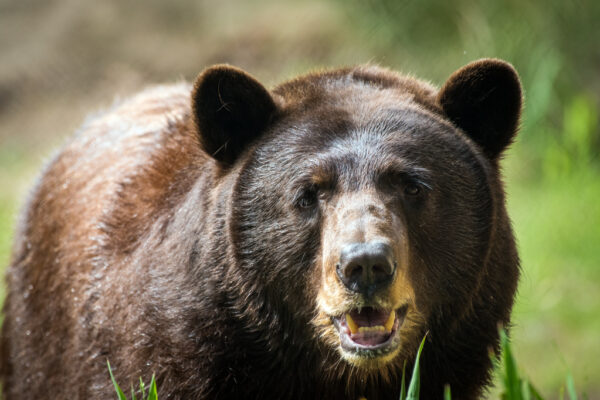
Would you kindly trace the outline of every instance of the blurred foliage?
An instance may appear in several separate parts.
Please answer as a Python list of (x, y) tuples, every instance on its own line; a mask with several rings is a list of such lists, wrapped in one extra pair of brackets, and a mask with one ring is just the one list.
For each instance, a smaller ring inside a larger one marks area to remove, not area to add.
[[(525, 91), (526, 104), (520, 141), (530, 161), (528, 175), (537, 178), (544, 173), (555, 176), (569, 171), (574, 160), (587, 166), (593, 161), (597, 165), (600, 146), (597, 112), (600, 96), (600, 48), (594, 38), (600, 37), (600, 1), (524, 1), (510, 0), (491, 2), (477, 2), (466, 0), (447, 2), (435, 0), (351, 0), (352, 7), (346, 8), (355, 23), (367, 32), (375, 59), (381, 59), (404, 70), (418, 72), (419, 76), (434, 77), (440, 84), (449, 72), (474, 59), (485, 57), (503, 58), (514, 64), (520, 74)], [(348, 1), (338, 1), (347, 6)]]
[(149, 84), (182, 79), (192, 80), (205, 66), (226, 61), (248, 70), (268, 85), (313, 68), (373, 62), (442, 84), (452, 71), (479, 57), (498, 57), (510, 61), (520, 73), (525, 91), (525, 106), (520, 135), (503, 162), (509, 194), (508, 203), (520, 249), (523, 273), (513, 319), (513, 347), (520, 364), (543, 394), (555, 394), (563, 384), (568, 365), (577, 387), (593, 398), (600, 398), (600, 368), (596, 359), (600, 325), (600, 135), (598, 107), (600, 103), (600, 2), (593, 0), (510, 0), (479, 2), (468, 0), (309, 0), (302, 2), (287, 0), (147, 0), (109, 0), (98, 2), (90, 0), (0, 0), (0, 229), (0, 265), (7, 265), (16, 212), (37, 172), (50, 151), (75, 130), (88, 113), (109, 105), (115, 96), (126, 96)]
[(564, 105), (562, 124), (562, 129), (550, 137), (542, 155), (543, 163), (542, 168), (545, 176), (551, 179), (567, 176), (581, 168), (597, 167), (598, 160), (598, 114), (597, 107), (592, 98), (582, 94), (574, 96), (568, 103)]

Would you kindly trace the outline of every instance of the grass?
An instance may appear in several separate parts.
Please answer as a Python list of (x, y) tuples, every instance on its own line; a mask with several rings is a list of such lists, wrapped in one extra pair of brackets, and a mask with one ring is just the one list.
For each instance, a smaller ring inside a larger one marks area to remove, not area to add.
[[(154, 374), (153, 374), (147, 393), (146, 390), (146, 386), (141, 378), (139, 382), (139, 388), (137, 392), (140, 396), (140, 400), (158, 400), (158, 394), (157, 387)], [(119, 400), (128, 400), (126, 396), (118, 384), (114, 376), (109, 362), (107, 360), (107, 366), (109, 371), (110, 377), (117, 394)], [(132, 384), (131, 389), (131, 400), (137, 400), (136, 392)]]
[[(492, 355), (496, 369), (495, 373), (500, 378), (498, 384), (500, 391), (498, 398), (502, 400), (544, 400), (544, 398), (531, 382), (527, 378), (523, 376), (517, 365), (511, 344), (505, 330), (501, 328), (500, 330), (501, 350), (500, 355), (497, 359)], [(426, 337), (424, 337), (418, 351), (408, 391), (405, 394), (404, 387), (404, 371), (403, 371), (401, 395), (400, 400), (419, 400), (420, 382), (419, 376), (420, 362), (420, 358), (425, 342)], [(564, 379), (564, 385), (561, 389), (560, 398), (564, 400), (564, 393), (566, 389), (569, 400), (578, 400), (572, 376), (569, 372)], [(451, 400), (452, 396), (450, 387), (446, 386), (444, 393), (444, 400)]]
[[(501, 351), (499, 358), (493, 356), (496, 369), (496, 375), (500, 376), (501, 391), (499, 396), (500, 400), (545, 400), (530, 381), (522, 376), (516, 363), (508, 336), (504, 329), (500, 329)], [(405, 383), (405, 370), (403, 370), (401, 389), (399, 400), (418, 400), (420, 396), (420, 359), (426, 340), (427, 334), (420, 343), (407, 391)], [(141, 400), (159, 400), (154, 374), (151, 380), (150, 387), (147, 396), (144, 383), (140, 377), (138, 392), (141, 396)], [(560, 398), (564, 399), (565, 389), (569, 400), (578, 400), (572, 376), (569, 372), (565, 379), (565, 385), (561, 389)], [(110, 377), (119, 400), (128, 400), (126, 396), (114, 378), (110, 364), (107, 360)], [(452, 400), (451, 388), (446, 386), (444, 392), (444, 400)], [(137, 400), (135, 391), (132, 385), (131, 390), (131, 400)]]
[(400, 400), (418, 400), (419, 396), (420, 388), (420, 358), (426, 339), (427, 333), (422, 340), (418, 350), (415, 363), (413, 369), (410, 384), (409, 382), (408, 390), (405, 395), (404, 387), (405, 377), (405, 370), (403, 370), (402, 383), (401, 391)]
[[(533, 379), (548, 390), (554, 391), (561, 386), (567, 365), (572, 365), (574, 375), (582, 386), (597, 394), (599, 390), (600, 370), (597, 366), (597, 356), (588, 350), (597, 347), (597, 339), (600, 328), (600, 292), (596, 289), (600, 278), (600, 253), (597, 246), (600, 241), (600, 204), (600, 175), (592, 165), (582, 165), (563, 176), (532, 179), (520, 177), (518, 171), (509, 169), (509, 212), (514, 223), (523, 269), (512, 319), (514, 326), (512, 330), (515, 349), (529, 367)], [(510, 163), (506, 164), (518, 169), (520, 163)]]

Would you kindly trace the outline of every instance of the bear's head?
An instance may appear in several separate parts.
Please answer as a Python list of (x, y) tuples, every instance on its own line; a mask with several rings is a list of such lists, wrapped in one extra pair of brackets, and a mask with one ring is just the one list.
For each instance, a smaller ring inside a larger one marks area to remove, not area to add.
[(494, 302), (512, 303), (514, 284), (506, 290), (494, 277), (504, 274), (496, 256), (506, 251), (515, 267), (518, 262), (504, 209), (504, 201), (497, 162), (517, 132), (521, 107), (521, 89), (518, 76), (509, 63), (490, 59), (476, 61), (455, 72), (439, 91), (425, 83), (372, 65), (310, 74), (282, 84), (271, 91), (243, 71), (226, 65), (206, 69), (197, 79), (192, 97), (194, 118), (203, 150), (214, 158), (223, 186), (229, 188), (226, 228), (232, 262), (224, 279), (235, 290), (239, 307), (252, 323), (263, 325), (292, 347), (317, 350), (332, 362), (359, 371), (383, 371), (400, 367), (414, 356), (420, 340), (428, 330), (432, 337), (450, 335), (463, 324), (473, 324), (473, 308), (488, 306), (492, 318), (503, 319), (507, 310), (494, 311)]

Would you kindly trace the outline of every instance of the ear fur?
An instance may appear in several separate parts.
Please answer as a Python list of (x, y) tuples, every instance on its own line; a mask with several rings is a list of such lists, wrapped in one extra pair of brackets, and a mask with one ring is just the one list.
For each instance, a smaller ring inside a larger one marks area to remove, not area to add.
[(517, 132), (519, 123), (522, 103), (522, 97), (521, 86), (517, 72), (510, 64), (498, 59), (483, 59), (469, 64), (454, 72), (440, 90), (437, 98), (439, 104), (445, 113), (453, 123), (464, 131), (473, 141), (479, 145), (487, 156), (493, 160), (497, 159), (500, 155), (512, 141)]
[(267, 89), (254, 78), (242, 70), (226, 65), (216, 65), (205, 70), (197, 77), (192, 94), (192, 109), (201, 144), (205, 152), (211, 156), (223, 166), (229, 166), (233, 164), (244, 149), (265, 130), (277, 108), (273, 99)]

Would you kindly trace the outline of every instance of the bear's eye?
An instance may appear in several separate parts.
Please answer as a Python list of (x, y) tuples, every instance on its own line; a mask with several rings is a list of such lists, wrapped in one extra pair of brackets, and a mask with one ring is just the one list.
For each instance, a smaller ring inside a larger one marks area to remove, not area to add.
[(410, 197), (417, 197), (423, 194), (425, 188), (429, 188), (429, 186), (417, 178), (411, 176), (405, 172), (387, 171), (380, 176), (378, 183), (383, 190), (388, 190), (394, 193), (401, 193), (405, 196)]
[(420, 194), (421, 190), (420, 186), (418, 184), (412, 183), (408, 183), (404, 188), (404, 193), (409, 196), (416, 196)]
[(309, 188), (304, 190), (298, 199), (297, 204), (300, 208), (305, 209), (313, 208), (318, 201), (318, 194), (316, 188)]

